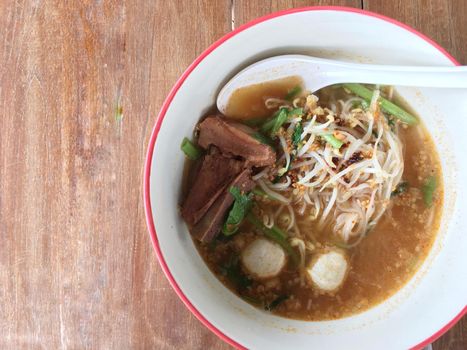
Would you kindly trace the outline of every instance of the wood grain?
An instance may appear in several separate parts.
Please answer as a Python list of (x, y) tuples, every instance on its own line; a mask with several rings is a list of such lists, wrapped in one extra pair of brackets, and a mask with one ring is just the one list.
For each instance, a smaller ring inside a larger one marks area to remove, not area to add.
[(467, 1), (463, 0), (412, 0), (408, 1), (404, 0), (387, 1), (383, 0), (363, 0), (364, 9), (380, 13), (398, 20), (412, 27), (431, 38), (445, 48), (462, 64), (467, 64)]
[[(280, 9), (313, 5), (341, 5), (361, 7), (361, 0), (323, 1), (255, 1), (233, 0), (147, 1), (141, 0), (71, 1), (3, 0), (0, 7), (0, 152), (0, 349), (147, 349), (225, 349), (229, 348), (191, 315), (171, 289), (156, 261), (145, 223), (142, 199), (142, 168), (149, 136), (162, 101), (177, 78), (201, 51), (229, 30), (254, 18)], [(412, 25), (441, 43), (461, 61), (467, 63), (466, 1), (423, 0), (386, 2), (374, 0), (363, 3), (368, 9), (388, 15)], [(437, 343), (435, 350), (467, 348), (466, 319)], [(116, 112), (119, 106), (123, 111), (122, 119)]]
[(268, 0), (260, 1), (238, 0), (234, 0), (233, 2), (235, 25), (237, 27), (256, 18), (270, 13), (287, 9), (311, 6), (344, 6), (361, 8), (361, 0)]
[[(1, 49), (0, 54), (0, 231), (0, 348), (97, 349), (155, 348), (159, 349), (228, 348), (192, 316), (173, 292), (158, 266), (146, 228), (142, 200), (142, 169), (149, 135), (162, 101), (179, 75), (203, 49), (230, 29), (230, 1), (193, 1), (187, 6), (186, 2), (138, 1), (56, 1), (3, 2), (0, 6)], [(118, 103), (123, 107), (123, 120), (116, 119), (115, 112)]]

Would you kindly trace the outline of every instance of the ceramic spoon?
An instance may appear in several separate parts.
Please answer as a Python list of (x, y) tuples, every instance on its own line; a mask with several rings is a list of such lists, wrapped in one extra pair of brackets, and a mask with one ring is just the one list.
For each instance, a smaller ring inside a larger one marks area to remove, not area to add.
[(217, 99), (217, 106), (220, 111), (225, 114), (228, 102), (233, 92), (238, 89), (247, 86), (292, 76), (298, 76), (302, 78), (305, 88), (313, 92), (330, 85), (340, 83), (362, 83), (407, 86), (451, 88), (467, 88), (467, 66), (442, 66), (438, 67), (420, 66), (404, 66), (382, 65), (360, 64), (344, 62), (301, 55), (283, 55), (269, 58), (255, 63), (244, 69), (232, 78), (221, 90)]

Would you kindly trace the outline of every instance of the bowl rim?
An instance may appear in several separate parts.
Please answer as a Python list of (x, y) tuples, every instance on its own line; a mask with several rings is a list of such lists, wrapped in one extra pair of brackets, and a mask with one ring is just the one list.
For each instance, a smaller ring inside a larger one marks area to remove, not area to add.
[[(144, 169), (143, 188), (143, 192), (146, 222), (153, 246), (155, 250), (158, 261), (165, 275), (175, 292), (185, 305), (195, 316), (205, 326), (225, 342), (239, 349), (246, 349), (245, 347), (222, 332), (204, 317), (189, 300), (180, 288), (170, 271), (162, 253), (158, 240), (153, 219), (150, 194), (150, 186), (151, 168), (156, 140), (162, 124), (162, 122), (173, 99), (181, 86), (194, 69), (214, 50), (232, 37), (260, 23), (276, 18), (296, 13), (314, 11), (330, 11), (355, 13), (379, 19), (390, 23), (408, 31), (414, 34), (434, 47), (450, 60), (453, 64), (459, 66), (460, 64), (449, 52), (433, 40), (409, 26), (392, 18), (373, 12), (357, 8), (338, 6), (310, 6), (284, 10), (276, 12), (254, 19), (222, 36), (201, 53), (188, 67), (178, 79), (172, 88), (164, 101), (156, 119), (150, 138), (147, 150)], [(411, 349), (420, 349), (433, 342), (446, 332), (467, 313), (467, 305), (454, 318), (443, 327), (425, 340), (411, 347)]]

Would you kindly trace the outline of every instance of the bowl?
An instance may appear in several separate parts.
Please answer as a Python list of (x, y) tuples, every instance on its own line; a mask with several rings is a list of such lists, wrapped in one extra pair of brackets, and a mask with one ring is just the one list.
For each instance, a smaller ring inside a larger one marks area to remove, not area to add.
[(433, 65), (452, 65), (459, 64), (447, 52), (427, 37), (396, 21), (370, 12), (348, 8), (328, 7), (311, 7), (284, 11), (260, 18), (226, 35), (211, 46), (194, 61), (178, 80), (165, 101), (155, 124), (148, 148), (144, 177), (144, 191), (147, 223), (159, 262), (175, 291), (197, 318), (222, 339), (239, 348), (296, 349), (314, 348), (339, 349), (345, 348), (368, 349), (420, 348), (437, 338), (467, 312), (467, 237), (465, 230), (467, 223), (467, 162), (462, 162), (467, 145), (467, 94), (466, 90), (414, 88), (396, 88), (402, 96), (423, 119), (436, 144), (442, 163), (445, 191), (444, 205), (440, 231), (427, 258), (419, 270), (401, 290), (380, 304), (360, 314), (332, 321), (308, 322), (282, 318), (259, 310), (246, 303), (223, 286), (210, 271), (197, 252), (178, 210), (184, 161), (184, 156), (178, 147), (183, 137), (190, 136), (198, 119), (214, 105), (217, 93), (229, 78), (246, 66), (256, 61), (273, 55), (297, 53), (349, 61), (384, 64)]

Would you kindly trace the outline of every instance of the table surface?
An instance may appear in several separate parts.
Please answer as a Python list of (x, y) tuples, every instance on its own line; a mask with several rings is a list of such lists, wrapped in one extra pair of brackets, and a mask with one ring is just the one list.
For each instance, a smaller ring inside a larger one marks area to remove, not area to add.
[[(412, 0), (258, 1), (236, 0), (148, 1), (144, 0), (18, 1), (2, 0), (0, 8), (0, 173), (0, 348), (20, 349), (55, 348), (123, 349), (128, 348), (187, 349), (230, 348), (206, 328), (186, 309), (170, 287), (156, 260), (145, 223), (142, 196), (142, 171), (146, 149), (155, 118), (165, 96), (180, 74), (208, 45), (232, 29), (254, 18), (281, 9), (314, 5), (342, 5), (368, 9), (394, 18), (412, 26), (441, 44), (461, 63), (467, 64), (467, 0)], [(467, 322), (465, 318), (433, 344), (435, 349), (467, 349)], [(122, 108), (123, 118), (116, 110)]]

